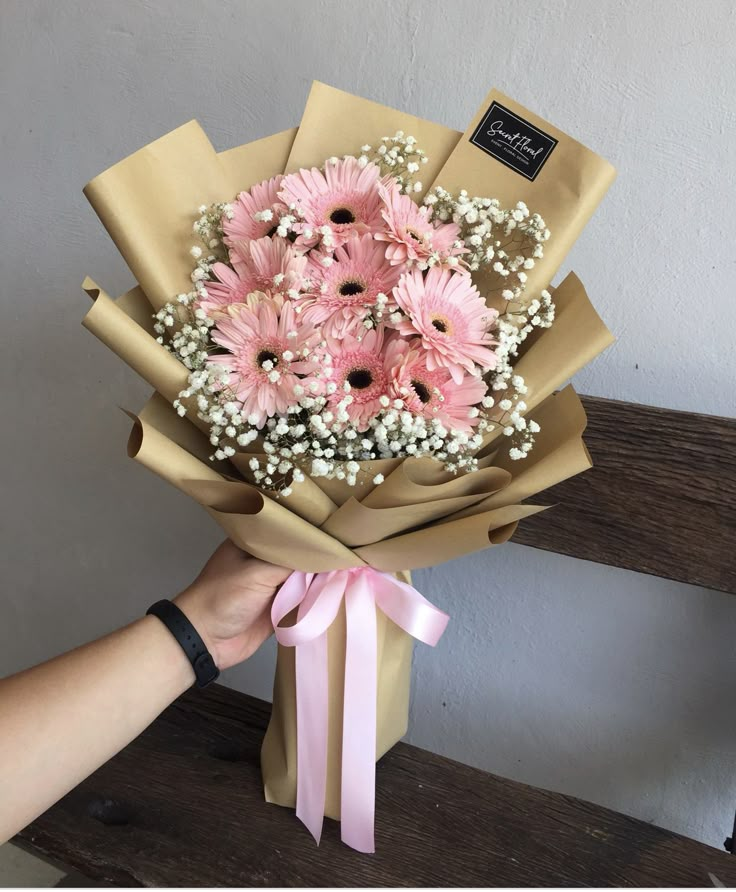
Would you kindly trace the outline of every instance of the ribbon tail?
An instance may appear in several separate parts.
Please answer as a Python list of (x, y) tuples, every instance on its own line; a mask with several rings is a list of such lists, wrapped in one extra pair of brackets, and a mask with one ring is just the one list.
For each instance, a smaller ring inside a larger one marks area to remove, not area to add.
[(328, 688), (328, 657), (326, 632), (312, 641), (297, 646), (295, 655), (296, 677), (297, 749), (297, 785), (296, 816), (302, 821), (318, 844), (321, 838), (326, 790), (327, 766)]
[[(338, 571), (329, 574), (308, 575), (306, 591), (298, 609), (296, 628), (301, 631), (310, 620), (316, 621), (316, 629), (296, 637), (295, 658), (297, 733), (297, 788), (296, 815), (305, 825), (318, 845), (323, 827), (327, 777), (328, 725), (329, 700), (328, 695), (328, 654), (327, 629), (332, 622), (341, 602), (347, 575)], [(316, 637), (309, 637), (316, 631)]]
[(375, 799), (377, 682), (377, 639), (376, 606), (368, 574), (362, 571), (350, 574), (345, 594), (347, 634), (346, 643), (341, 790), (341, 840), (362, 853), (375, 853), (374, 826)]
[[(327, 629), (333, 621), (341, 602), (346, 577), (338, 573), (310, 574), (295, 572), (284, 583), (274, 599), (271, 614), (276, 636), (281, 645), (295, 647), (296, 714), (297, 726), (297, 791), (296, 814), (319, 844), (322, 832), (327, 772), (328, 698), (328, 674)], [(297, 622), (292, 626), (283, 627), (279, 624), (297, 606)]]

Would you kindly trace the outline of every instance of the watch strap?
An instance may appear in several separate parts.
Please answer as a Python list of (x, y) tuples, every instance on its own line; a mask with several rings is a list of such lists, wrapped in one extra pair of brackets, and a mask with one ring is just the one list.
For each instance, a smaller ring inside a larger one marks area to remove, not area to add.
[(156, 616), (167, 628), (178, 642), (191, 664), (195, 673), (197, 685), (201, 688), (206, 686), (215, 681), (219, 676), (220, 672), (200, 635), (181, 609), (171, 601), (164, 599), (155, 603), (147, 610), (146, 615)]

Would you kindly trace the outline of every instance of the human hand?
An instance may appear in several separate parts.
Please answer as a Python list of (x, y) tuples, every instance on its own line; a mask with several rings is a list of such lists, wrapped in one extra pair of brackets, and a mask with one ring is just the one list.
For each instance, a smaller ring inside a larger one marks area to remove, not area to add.
[(270, 605), (277, 588), (290, 574), (292, 570), (257, 560), (236, 546), (229, 540), (225, 540), (212, 555), (199, 575), (190, 586), (173, 600), (183, 611), (202, 637), (219, 669), (226, 669), (250, 657), (272, 632)]

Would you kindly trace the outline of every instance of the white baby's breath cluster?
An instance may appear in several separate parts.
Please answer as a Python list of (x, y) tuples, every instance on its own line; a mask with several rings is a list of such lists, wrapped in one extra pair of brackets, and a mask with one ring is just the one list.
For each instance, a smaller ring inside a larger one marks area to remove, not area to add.
[[(191, 247), (190, 254), (196, 263), (190, 277), (193, 286), (191, 291), (177, 295), (175, 302), (166, 303), (154, 316), (154, 329), (157, 335), (157, 341), (176, 355), (189, 370), (196, 371), (203, 368), (213, 348), (210, 338), (210, 330), (216, 322), (196, 305), (207, 298), (207, 282), (212, 279), (212, 264), (227, 259), (227, 252), (223, 242), (222, 219), (233, 211), (228, 203), (216, 203), (209, 206), (199, 206), (199, 216), (195, 221), (192, 228), (200, 243)], [(180, 414), (184, 414), (179, 399), (175, 404)]]
[(394, 179), (405, 194), (421, 193), (423, 187), (421, 181), (415, 179), (422, 166), (428, 163), (428, 158), (423, 150), (418, 147), (416, 139), (410, 135), (405, 135), (404, 131), (398, 130), (392, 137), (384, 136), (376, 148), (366, 144), (361, 147), (361, 153), (357, 158), (362, 167), (372, 162), (377, 165), (382, 175), (389, 175)]
[(509, 454), (513, 460), (525, 459), (534, 446), (534, 435), (541, 430), (537, 422), (524, 418), (528, 407), (522, 398), (527, 394), (528, 388), (523, 377), (515, 372), (514, 363), (522, 344), (535, 329), (551, 328), (555, 315), (555, 306), (550, 293), (544, 289), (539, 297), (521, 305), (509, 300), (497, 321), (497, 347), (498, 365), (494, 371), (491, 386), (493, 391), (500, 392), (501, 398), (495, 405), (493, 413), (489, 412), (487, 418), (490, 427), (500, 427), (504, 436), (511, 438)]
[[(229, 260), (221, 223), (233, 215), (229, 202), (200, 207), (193, 229), (200, 242), (189, 250), (195, 262), (190, 292), (180, 294), (155, 314), (156, 340), (176, 355), (190, 371), (188, 385), (173, 405), (181, 416), (193, 411), (208, 428), (215, 460), (229, 459), (238, 452), (261, 452), (266, 458), (251, 457), (247, 467), (253, 481), (286, 497), (305, 476), (334, 478), (355, 485), (383, 482), (382, 475), (366, 476), (360, 462), (407, 456), (436, 458), (454, 473), (477, 469), (476, 453), (491, 433), (499, 430), (511, 439), (510, 458), (523, 460), (532, 448), (539, 425), (525, 419), (527, 386), (513, 368), (521, 344), (534, 329), (550, 327), (554, 318), (554, 303), (546, 290), (533, 300), (525, 300), (526, 274), (543, 255), (543, 243), (550, 237), (543, 220), (520, 202), (514, 209), (502, 209), (498, 200), (472, 197), (463, 190), (457, 198), (438, 186), (424, 201), (437, 220), (458, 223), (465, 252), (459, 264), (472, 272), (485, 267), (498, 274), (504, 308), (498, 317), (496, 331), (498, 364), (488, 377), (488, 395), (474, 412), (478, 422), (472, 434), (449, 430), (437, 419), (426, 419), (407, 410), (401, 398), (381, 397), (381, 409), (364, 430), (357, 430), (346, 410), (353, 398), (348, 384), (339, 402), (334, 401), (335, 385), (329, 381), (329, 353), (320, 351), (325, 342), (303, 349), (297, 360), (315, 360), (323, 366), (297, 395), (297, 402), (259, 427), (254, 416), (246, 417), (230, 386), (225, 368), (206, 360), (218, 348), (211, 339), (211, 330), (217, 323), (199, 305), (208, 298), (207, 284), (214, 280), (212, 265)], [(364, 144), (357, 159), (359, 164), (377, 163), (383, 175), (390, 174), (406, 194), (421, 192), (422, 186), (414, 177), (428, 160), (414, 138), (398, 131), (393, 137), (383, 137), (376, 149)], [(291, 206), (274, 221), (275, 233), (282, 238), (314, 238), (314, 245), (329, 250), (335, 241), (329, 225), (312, 234), (302, 226), (298, 207)], [(388, 320), (397, 309), (390, 295), (381, 295), (364, 322), (367, 329)], [(256, 221), (271, 221), (269, 208), (254, 214)]]
[(550, 232), (540, 214), (532, 214), (524, 202), (519, 202), (511, 209), (502, 208), (498, 200), (482, 197), (472, 197), (463, 189), (456, 197), (441, 187), (437, 187), (424, 198), (424, 204), (432, 208), (434, 217), (444, 222), (455, 222), (460, 228), (461, 238), (467, 250), (462, 261), (472, 273), (486, 267), (496, 274), (504, 299), (517, 301), (525, 289), (528, 273), (543, 256), (543, 246), (550, 236)]
[[(429, 456), (444, 463), (453, 472), (476, 469), (477, 462), (472, 453), (481, 446), (481, 434), (467, 434), (449, 431), (436, 420), (428, 420), (403, 410), (401, 400), (391, 401), (386, 397), (387, 407), (370, 421), (367, 431), (357, 431), (344, 411), (351, 398), (348, 394), (337, 406), (330, 406), (324, 396), (305, 397), (288, 414), (270, 418), (263, 430), (258, 433), (266, 460), (251, 457), (250, 470), (254, 481), (269, 488), (276, 488), (288, 496), (289, 480), (300, 481), (302, 474), (344, 480), (350, 485), (360, 485), (371, 480), (378, 485), (383, 477), (367, 477), (359, 462), (403, 456)], [(221, 450), (222, 457), (229, 455), (229, 446)]]
[(210, 263), (217, 261), (227, 262), (228, 256), (223, 240), (222, 222), (223, 217), (232, 217), (233, 211), (230, 203), (215, 203), (209, 206), (203, 205), (199, 208), (199, 218), (195, 220), (192, 228), (194, 233), (198, 236), (202, 246), (198, 245), (191, 246), (190, 252), (195, 259), (202, 258), (206, 252)]

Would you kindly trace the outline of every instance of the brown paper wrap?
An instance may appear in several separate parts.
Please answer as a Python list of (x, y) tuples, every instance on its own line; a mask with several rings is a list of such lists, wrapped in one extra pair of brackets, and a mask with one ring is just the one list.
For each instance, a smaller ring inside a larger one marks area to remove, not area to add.
[[(414, 116), (347, 93), (320, 82), (313, 82), (301, 123), (294, 139), (285, 169), (286, 173), (322, 165), (328, 157), (359, 153), (361, 145), (368, 144), (376, 147), (383, 136), (391, 135), (400, 130), (415, 137), (419, 146), (426, 152), (429, 161), (421, 167), (421, 178), (426, 188), (438, 174), (461, 136), (459, 132)], [(422, 198), (423, 191), (416, 196)]]
[[(473, 118), (432, 185), (456, 192), (464, 188), (470, 195), (496, 197), (503, 207), (513, 207), (519, 201), (525, 202), (532, 212), (540, 213), (553, 237), (545, 244), (544, 257), (528, 274), (527, 291), (533, 294), (548, 286), (572, 246), (615, 178), (616, 172), (612, 165), (560, 130), (497, 90), (491, 90)], [(557, 144), (534, 181), (529, 180), (470, 142), (470, 138), (494, 100), (555, 139)], [(481, 276), (478, 287), (483, 291)]]
[[(522, 200), (543, 214), (554, 234), (543, 265), (535, 269), (535, 285), (546, 285), (613, 177), (610, 165), (524, 109), (522, 113), (560, 141), (536, 182), (531, 184), (468, 143), (468, 136), (315, 82), (300, 127), (217, 154), (196, 122), (190, 122), (130, 156), (93, 180), (84, 190), (140, 284), (115, 302), (90, 280), (83, 285), (95, 302), (83, 323), (157, 390), (134, 422), (128, 454), (197, 501), (238, 545), (259, 558), (309, 573), (365, 565), (393, 573), (434, 565), (506, 541), (523, 518), (544, 509), (523, 501), (591, 465), (582, 440), (586, 416), (571, 386), (555, 394), (574, 372), (608, 345), (612, 337), (594, 311), (579, 280), (571, 274), (556, 290), (557, 318), (552, 328), (531, 336), (517, 365), (527, 382), (529, 415), (542, 425), (534, 450), (524, 462), (511, 462), (494, 437), (487, 437), (476, 473), (454, 476), (429, 459), (392, 459), (364, 463), (357, 487), (315, 477), (295, 486), (287, 500), (252, 486), (248, 452), (215, 464), (211, 460), (208, 436), (170, 406), (186, 383), (186, 368), (154, 340), (150, 312), (189, 288), (191, 225), (200, 204), (227, 199), (265, 178), (305, 166), (319, 166), (329, 156), (350, 153), (399, 129), (414, 135), (430, 157), (422, 179), (511, 202)], [(293, 649), (279, 647), (273, 713), (261, 755), (267, 799), (285, 805), (294, 805), (296, 784), (296, 717)], [(378, 757), (404, 735), (407, 723), (412, 640), (378, 611)], [(345, 633), (344, 610), (329, 630), (329, 721), (327, 815), (338, 818)], [(469, 127), (471, 132), (493, 96), (492, 92)], [(380, 487), (371, 482), (378, 472), (386, 478)], [(503, 96), (507, 107), (520, 108)]]
[(114, 301), (88, 277), (82, 287), (95, 302), (83, 320), (83, 325), (94, 334), (145, 380), (172, 403), (187, 385), (188, 373), (184, 365), (161, 345), (157, 343), (154, 336), (139, 324), (135, 317), (141, 310), (130, 298), (131, 292)]

